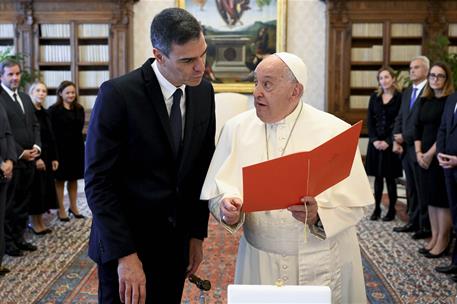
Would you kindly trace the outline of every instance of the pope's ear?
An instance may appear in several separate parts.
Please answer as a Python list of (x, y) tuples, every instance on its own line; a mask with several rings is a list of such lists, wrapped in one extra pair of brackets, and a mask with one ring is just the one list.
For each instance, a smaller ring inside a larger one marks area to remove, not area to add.
[(302, 84), (297, 82), (294, 87), (292, 92), (292, 96), (297, 98), (301, 98), (301, 97), (303, 93), (303, 86)]

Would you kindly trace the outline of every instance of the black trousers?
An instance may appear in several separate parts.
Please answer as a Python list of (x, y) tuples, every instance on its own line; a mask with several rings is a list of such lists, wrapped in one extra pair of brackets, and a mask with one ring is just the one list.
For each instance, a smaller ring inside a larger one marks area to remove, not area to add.
[(24, 166), (17, 167), (13, 169), (13, 176), (7, 192), (5, 222), (5, 237), (6, 247), (13, 246), (15, 243), (23, 241), (23, 237), (28, 218), (28, 208), (31, 201), (31, 194), (32, 196), (31, 188), (34, 177), (35, 167), (34, 162), (24, 162), (22, 160)]
[[(457, 168), (453, 168), (451, 169), (444, 169), (446, 188), (448, 196), (454, 232), (457, 236)], [(457, 265), (457, 242), (453, 249), (452, 258), (452, 264)]]
[(416, 157), (415, 149), (413, 145), (404, 145), (404, 155), (402, 161), (402, 165), (405, 172), (407, 185), (406, 185), (409, 222), (411, 224), (418, 230), (425, 229), (430, 229), (430, 224), (428, 214), (428, 208), (420, 197), (419, 192), (420, 183), (419, 180), (420, 169)]
[(6, 226), (2, 223), (5, 223), (6, 200), (7, 189), (9, 185), (9, 181), (8, 183), (0, 183), (0, 266), (2, 265), (2, 261), (5, 251), (5, 232), (4, 227)]
[[(188, 262), (189, 241), (178, 235), (170, 235), (166, 238), (162, 237), (158, 239), (151, 237), (149, 246), (154, 246), (146, 249), (139, 253), (143, 266), (146, 277), (146, 303), (151, 304), (180, 304), (181, 300)], [(117, 259), (103, 264), (98, 264), (99, 288), (98, 293), (99, 303), (120, 303), (119, 290), (119, 280), (117, 270), (118, 264)]]

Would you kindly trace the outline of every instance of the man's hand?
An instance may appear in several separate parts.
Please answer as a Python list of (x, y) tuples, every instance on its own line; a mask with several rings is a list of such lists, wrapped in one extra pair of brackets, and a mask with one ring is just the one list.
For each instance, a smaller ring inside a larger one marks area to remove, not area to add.
[(291, 213), (292, 211), (292, 216), (297, 220), (303, 223), (311, 224), (312, 225), (316, 223), (317, 222), (318, 208), (317, 202), (314, 197), (308, 197), (302, 197), (301, 202), (305, 204), (301, 205), (294, 205), (287, 208)]
[(56, 171), (58, 168), (59, 164), (57, 160), (54, 160), (51, 162), (52, 166), (52, 171)]
[(396, 141), (393, 142), (393, 146), (392, 150), (395, 154), (399, 154), (399, 155), (403, 154), (404, 150), (403, 152), (403, 147)]
[(13, 168), (13, 163), (11, 160), (7, 160), (2, 163), (1, 164), (0, 168), (3, 172), (4, 176), (9, 180), (12, 178)]
[(36, 158), (41, 155), (41, 153), (39, 149), (35, 147), (32, 148), (34, 159), (35, 158)]
[(229, 225), (233, 225), (239, 222), (240, 218), (240, 214), (242, 203), (242, 201), (238, 198), (224, 198), (221, 203), (220, 206), (221, 218), (225, 223)]
[(404, 140), (401, 133), (397, 134), (394, 134), (394, 141), (398, 143), (399, 144), (403, 144)]
[(146, 278), (144, 273), (142, 264), (136, 253), (134, 253), (127, 256), (123, 257), (118, 260), (119, 293), (120, 298), (122, 303), (133, 304), (144, 304), (146, 301)]
[(187, 275), (194, 274), (197, 270), (203, 259), (203, 241), (195, 238), (191, 238), (190, 240), (189, 249), (189, 264), (187, 268)]
[(43, 160), (42, 159), (38, 159), (35, 164), (36, 164), (36, 169), (40, 171), (44, 171), (46, 170), (46, 166)]
[(33, 161), (38, 155), (36, 153), (36, 149), (25, 149), (22, 154), (21, 159), (28, 161)]
[(444, 168), (447, 169), (453, 168), (457, 167), (457, 156), (455, 155), (450, 155), (442, 153), (438, 153), (437, 157), (439, 162), (439, 165)]

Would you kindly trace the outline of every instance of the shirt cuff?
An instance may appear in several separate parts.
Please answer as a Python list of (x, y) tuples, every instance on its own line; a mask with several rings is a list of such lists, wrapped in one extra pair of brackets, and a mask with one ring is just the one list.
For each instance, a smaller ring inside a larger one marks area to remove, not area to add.
[(37, 149), (38, 150), (39, 150), (40, 155), (41, 153), (41, 149), (38, 145), (34, 144), (33, 147)]

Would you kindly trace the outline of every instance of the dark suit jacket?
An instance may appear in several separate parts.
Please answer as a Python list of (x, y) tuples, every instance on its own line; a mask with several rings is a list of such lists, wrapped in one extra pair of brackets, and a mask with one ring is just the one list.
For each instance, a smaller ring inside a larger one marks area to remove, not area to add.
[[(0, 101), (6, 111), (15, 143), (16, 153), (18, 157), (23, 153), (23, 150), (33, 148), (33, 145), (37, 145), (41, 147), (40, 128), (38, 121), (35, 115), (35, 109), (30, 98), (27, 94), (20, 92), (18, 93), (23, 104), (25, 113), (22, 112), (20, 105), (16, 102), (3, 90), (0, 94)], [(15, 168), (19, 168), (24, 165), (22, 162), (18, 162)]]
[(149, 59), (142, 67), (119, 78), (102, 83), (90, 120), (86, 145), (85, 188), (89, 206), (93, 214), (93, 222), (90, 239), (89, 256), (98, 263), (104, 263), (130, 254), (156, 244), (160, 237), (164, 237), (164, 225), (172, 225), (180, 235), (187, 239), (191, 237), (203, 239), (207, 235), (208, 213), (207, 202), (199, 200), (201, 189), (214, 149), (215, 119), (214, 93), (211, 84), (205, 80), (197, 87), (186, 87), (186, 115), (183, 147), (180, 160), (174, 160), (169, 118), (159, 84), (151, 66), (153, 60)]
[(442, 116), (440, 127), (438, 131), (436, 145), (437, 153), (443, 153), (453, 155), (457, 155), (457, 122), (453, 123), (453, 119), (454, 111), (457, 101), (457, 92), (448, 97), (445, 106)]
[(414, 139), (415, 125), (417, 118), (419, 106), (419, 102), (423, 89), (419, 93), (411, 110), (409, 106), (411, 94), (412, 94), (412, 86), (403, 91), (402, 96), (401, 106), (398, 114), (396, 118), (395, 123), (393, 134), (402, 134), (404, 140), (407, 145), (414, 145)]
[(10, 160), (16, 163), (16, 155), (15, 144), (14, 140), (9, 123), (8, 117), (6, 112), (0, 103), (0, 164), (6, 160)]

